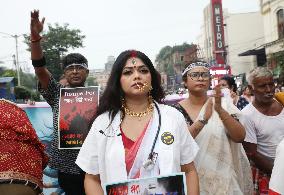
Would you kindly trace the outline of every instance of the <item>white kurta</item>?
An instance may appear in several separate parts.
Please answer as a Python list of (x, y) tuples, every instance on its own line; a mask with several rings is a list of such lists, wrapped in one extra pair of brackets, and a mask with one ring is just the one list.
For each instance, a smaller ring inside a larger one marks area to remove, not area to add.
[[(121, 182), (128, 179), (125, 161), (125, 152), (119, 127), (120, 125), (120, 111), (115, 117), (110, 125), (109, 113), (105, 113), (97, 117), (93, 124), (91, 129), (81, 149), (77, 158), (76, 163), (82, 170), (89, 174), (100, 175), (102, 186), (106, 183)], [(169, 106), (160, 104), (159, 107), (161, 115), (161, 126), (154, 152), (158, 153), (157, 164), (159, 169), (160, 175), (166, 175), (176, 173), (181, 171), (180, 166), (185, 164), (192, 163), (198, 151), (198, 146), (190, 134), (183, 116), (179, 111)], [(146, 130), (154, 131), (152, 133), (157, 134), (159, 115), (155, 106), (153, 117), (152, 127)], [(147, 146), (141, 144), (141, 150), (144, 154), (141, 160), (144, 162), (147, 158), (154, 140), (150, 140)], [(174, 142), (168, 145), (163, 142), (161, 138), (163, 133), (169, 132), (174, 138)], [(157, 176), (155, 172), (151, 172), (149, 176)]]

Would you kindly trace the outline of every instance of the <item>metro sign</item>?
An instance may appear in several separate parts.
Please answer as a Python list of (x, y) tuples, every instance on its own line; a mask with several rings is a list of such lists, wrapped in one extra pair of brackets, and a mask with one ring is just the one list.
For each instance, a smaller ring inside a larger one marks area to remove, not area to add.
[(215, 22), (216, 36), (216, 47), (219, 49), (223, 49), (223, 37), (222, 30), (221, 26), (222, 28), (221, 15), (220, 7), (219, 5), (215, 5), (214, 10), (215, 16), (215, 20), (216, 24)]
[(224, 52), (224, 36), (223, 17), (222, 4), (222, 0), (211, 0), (212, 2), (212, 23), (214, 31), (214, 40), (215, 46), (214, 51), (217, 63), (218, 64), (223, 64), (225, 63)]

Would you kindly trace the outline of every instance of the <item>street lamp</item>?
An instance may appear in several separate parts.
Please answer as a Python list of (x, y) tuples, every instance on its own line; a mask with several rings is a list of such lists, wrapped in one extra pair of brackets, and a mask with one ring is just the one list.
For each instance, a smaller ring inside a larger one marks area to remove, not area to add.
[(1, 34), (3, 34), (11, 37), (15, 39), (16, 47), (16, 64), (15, 62), (17, 74), (18, 80), (18, 86), (21, 86), (20, 75), (19, 61), (18, 58), (18, 37), (21, 35), (12, 35), (7, 33), (1, 32), (0, 33)]

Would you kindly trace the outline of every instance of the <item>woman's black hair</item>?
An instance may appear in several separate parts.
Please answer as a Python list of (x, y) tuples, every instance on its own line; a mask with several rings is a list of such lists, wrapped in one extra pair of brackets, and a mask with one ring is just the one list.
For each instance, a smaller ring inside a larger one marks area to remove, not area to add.
[(149, 68), (151, 76), (151, 84), (153, 89), (150, 92), (154, 100), (160, 103), (164, 97), (164, 92), (161, 86), (161, 80), (159, 74), (154, 67), (150, 59), (143, 53), (139, 51), (133, 50), (126, 50), (119, 55), (115, 61), (112, 68), (110, 76), (108, 80), (107, 85), (101, 97), (100, 98), (99, 105), (97, 109), (97, 116), (109, 110), (109, 114), (111, 121), (121, 108), (122, 104), (122, 98), (124, 97), (124, 93), (120, 84), (120, 80), (122, 72), (127, 60), (132, 57), (136, 57), (142, 60), (145, 65)]
[(222, 77), (218, 80), (225, 80), (227, 83), (229, 87), (229, 90), (230, 88), (233, 92), (237, 92), (237, 86), (235, 82), (235, 79), (232, 77), (228, 75), (226, 75)]

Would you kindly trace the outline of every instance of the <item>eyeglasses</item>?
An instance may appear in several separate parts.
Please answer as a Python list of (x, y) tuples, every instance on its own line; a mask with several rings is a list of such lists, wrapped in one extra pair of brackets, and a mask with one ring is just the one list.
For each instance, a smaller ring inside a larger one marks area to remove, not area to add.
[(188, 72), (187, 75), (189, 77), (193, 80), (195, 81), (199, 80), (200, 76), (203, 80), (209, 80), (210, 78), (210, 73), (208, 72)]
[(64, 71), (67, 73), (73, 72), (75, 69), (77, 72), (81, 72), (86, 69), (82, 66), (78, 65), (73, 65), (75, 66), (68, 66), (67, 69), (66, 67)]

